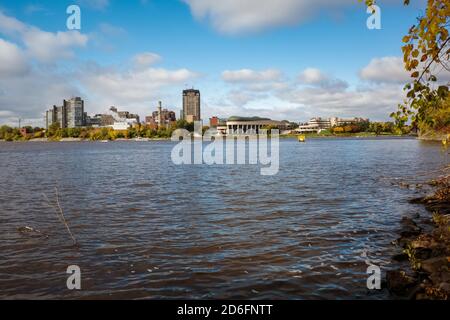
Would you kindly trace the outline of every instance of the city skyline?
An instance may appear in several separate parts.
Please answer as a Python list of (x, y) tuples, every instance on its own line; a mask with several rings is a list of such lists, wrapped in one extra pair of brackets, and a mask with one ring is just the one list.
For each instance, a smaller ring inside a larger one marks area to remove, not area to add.
[[(382, 30), (368, 30), (366, 26), (367, 14), (364, 6), (356, 1), (339, 1), (332, 6), (309, 1), (282, 1), (272, 8), (274, 1), (265, 0), (263, 7), (252, 1), (240, 11), (235, 9), (236, 1), (227, 2), (226, 8), (216, 7), (212, 1), (141, 1), (122, 3), (118, 1), (75, 1), (82, 9), (82, 26), (80, 31), (67, 31), (66, 26), (66, 8), (73, 2), (65, 1), (57, 2), (41, 1), (39, 7), (26, 0), (0, 6), (0, 82), (0, 123), (15, 124), (21, 118), (24, 124), (42, 124), (43, 111), (62, 97), (82, 96), (92, 113), (99, 113), (109, 106), (115, 105), (145, 116), (160, 99), (177, 112), (182, 109), (181, 90), (196, 87), (202, 90), (202, 111), (204, 120), (217, 114), (226, 117), (234, 115), (270, 117), (279, 120), (306, 121), (314, 116), (368, 117), (375, 120), (389, 121), (388, 116), (402, 100), (402, 87), (409, 77), (402, 69), (399, 41), (414, 22), (420, 7), (420, 2), (407, 8), (379, 1), (382, 12)], [(254, 13), (254, 20), (243, 22), (242, 17), (247, 11)], [(269, 16), (265, 10), (273, 9)], [(177, 24), (169, 23), (176, 18)]]
[[(178, 120), (183, 120), (189, 123), (193, 123), (196, 121), (202, 121), (206, 127), (208, 119), (204, 119), (201, 117), (200, 96), (200, 90), (194, 89), (183, 90), (182, 94), (183, 98), (183, 109), (180, 110), (180, 117), (177, 119), (176, 112), (165, 107), (163, 109), (163, 104), (160, 100), (154, 111), (142, 117), (127, 110), (118, 111), (117, 106), (111, 106), (108, 111), (102, 113), (92, 114), (84, 110), (84, 100), (80, 97), (72, 97), (68, 99), (63, 99), (63, 103), (61, 106), (55, 105), (45, 112), (44, 124), (47, 131), (52, 123), (58, 123), (61, 128), (88, 127), (94, 126), (99, 127), (103, 127), (112, 126), (115, 122), (126, 119), (131, 119), (135, 123), (155, 126), (159, 127), (161, 123), (165, 126)], [(330, 117), (326, 119), (319, 116), (311, 117), (307, 123), (298, 122), (299, 125), (312, 125), (321, 128), (329, 128), (346, 123), (359, 122), (370, 122), (369, 118), (348, 118)], [(213, 115), (209, 120), (210, 126), (216, 126), (221, 122), (234, 118), (260, 119), (272, 121), (272, 119), (257, 116), (249, 117), (242, 117), (239, 115), (234, 115), (230, 117), (224, 117), (220, 115)], [(297, 123), (292, 121), (285, 119), (277, 122), (284, 122)], [(116, 116), (111, 115), (116, 113)]]

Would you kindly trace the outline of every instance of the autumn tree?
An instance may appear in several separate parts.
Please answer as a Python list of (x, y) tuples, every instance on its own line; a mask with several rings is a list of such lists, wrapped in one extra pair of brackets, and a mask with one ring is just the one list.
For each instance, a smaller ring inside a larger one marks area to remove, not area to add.
[[(450, 14), (450, 0), (427, 0), (427, 5), (424, 14), (418, 17), (416, 23), (409, 29), (408, 34), (403, 37), (403, 44), (402, 48), (404, 65), (406, 71), (410, 72), (411, 80), (404, 88), (406, 95), (404, 103), (399, 105), (398, 111), (391, 114), (399, 127), (403, 127), (410, 119), (414, 126), (423, 123), (432, 125), (439, 119), (435, 119), (435, 114), (441, 114), (443, 108), (445, 114), (450, 113), (446, 100), (449, 99), (449, 83), (441, 79), (443, 74), (450, 72), (449, 58), (450, 54), (450, 40), (449, 36)], [(375, 0), (365, 0), (366, 5), (370, 7), (375, 4)], [(410, 0), (404, 0), (404, 5), (409, 5)]]

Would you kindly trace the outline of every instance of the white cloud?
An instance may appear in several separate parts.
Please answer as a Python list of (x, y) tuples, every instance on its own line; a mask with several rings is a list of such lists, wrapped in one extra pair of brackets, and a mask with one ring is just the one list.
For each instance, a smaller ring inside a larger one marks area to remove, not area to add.
[(73, 48), (78, 47), (84, 47), (88, 41), (87, 36), (82, 34), (77, 31), (59, 32), (55, 33), (45, 32), (35, 28), (32, 28), (23, 35), (23, 40), (30, 54), (37, 59), (43, 62), (49, 63), (53, 63), (57, 60), (62, 59), (68, 59), (74, 56)]
[(0, 34), (7, 35), (22, 42), (27, 49), (26, 54), (33, 58), (35, 58), (42, 62), (49, 63), (55, 63), (57, 60), (71, 58), (75, 55), (73, 49), (86, 46), (88, 40), (87, 36), (77, 31), (56, 32), (56, 33), (43, 31), (38, 28), (31, 26), (29, 26), (14, 18), (6, 15), (0, 11)]
[(222, 73), (222, 80), (231, 85), (233, 87), (226, 96), (226, 100), (239, 107), (243, 107), (252, 102), (253, 101), (260, 101), (269, 97), (271, 92), (285, 88), (286, 84), (284, 77), (281, 71), (274, 69), (268, 69), (260, 71), (249, 69), (241, 69), (239, 70), (227, 70)]
[(328, 79), (328, 77), (318, 69), (314, 68), (307, 68), (299, 75), (299, 79), (302, 83), (309, 84), (318, 84), (322, 83)]
[(141, 53), (134, 56), (133, 59), (133, 63), (135, 67), (139, 69), (142, 68), (148, 67), (160, 61), (161, 61), (161, 57), (158, 54), (149, 52), (144, 52), (146, 53)]
[(405, 71), (403, 61), (401, 57), (389, 57), (376, 58), (372, 59), (368, 65), (361, 70), (359, 75), (361, 79), (370, 81), (378, 83), (404, 83), (409, 82), (410, 78), (409, 74)]
[(336, 78), (324, 73), (320, 70), (315, 68), (308, 68), (301, 72), (298, 78), (299, 82), (302, 84), (326, 88), (329, 90), (338, 90), (345, 89), (349, 86), (346, 81)]
[(381, 85), (383, 86), (367, 87), (353, 89), (331, 90), (327, 88), (317, 87), (294, 87), (284, 92), (279, 93), (279, 98), (301, 106), (304, 113), (313, 116), (335, 116), (351, 117), (355, 116), (362, 117), (368, 117), (376, 120), (387, 119), (389, 114), (396, 109), (398, 103), (402, 102), (403, 92), (400, 86), (394, 85)]
[(275, 81), (281, 79), (282, 73), (278, 70), (273, 69), (269, 69), (262, 71), (257, 71), (249, 69), (242, 69), (240, 70), (235, 70), (233, 71), (227, 70), (222, 73), (222, 79), (227, 82), (235, 83), (244, 82), (258, 82)]
[(320, 10), (334, 10), (345, 5), (356, 5), (352, 0), (336, 0), (332, 1), (326, 0), (231, 0), (224, 1), (209, 0), (182, 0), (189, 5), (192, 13), (197, 19), (205, 19), (212, 24), (214, 28), (223, 33), (232, 34), (243, 32), (255, 32), (269, 28), (279, 26), (293, 25), (304, 22)]
[[(355, 116), (368, 117), (377, 120), (387, 120), (390, 113), (396, 109), (397, 104), (401, 102), (404, 94), (399, 84), (375, 84), (351, 88), (346, 81), (335, 77), (316, 68), (307, 68), (301, 72), (296, 79), (288, 79), (284, 77), (262, 77), (258, 72), (250, 70), (244, 73), (231, 73), (222, 79), (233, 86), (223, 95), (222, 100), (218, 100), (211, 108), (219, 113), (243, 115), (257, 115), (269, 117), (280, 120), (285, 119), (303, 121), (314, 116), (322, 116), (327, 117), (334, 116), (351, 117)], [(254, 80), (258, 86), (251, 86)], [(256, 81), (264, 78), (266, 81)]]
[(6, 111), (0, 110), (0, 118), (10, 118), (14, 117), (14, 113), (10, 111)]
[(23, 52), (14, 44), (6, 41), (0, 38), (0, 78), (11, 77), (22, 76), (28, 73), (30, 69), (30, 67)]
[(0, 77), (0, 110), (4, 112), (0, 117), (0, 123), (11, 123), (17, 126), (17, 120), (19, 117), (23, 119), (25, 125), (30, 124), (43, 125), (44, 113), (50, 106), (62, 104), (62, 99), (81, 94), (72, 82), (67, 80), (71, 76), (55, 70), (49, 71), (50, 70), (34, 68), (25, 75), (18, 77)]
[[(168, 98), (167, 90), (177, 86), (180, 87), (188, 81), (198, 77), (199, 74), (184, 68), (182, 69), (170, 70), (162, 68), (137, 68), (135, 67), (123, 70), (122, 68), (104, 68), (91, 65), (87, 67), (77, 76), (84, 92), (86, 93), (90, 113), (99, 112), (104, 112), (108, 106), (115, 105), (121, 108), (125, 108), (141, 114), (148, 114), (152, 109), (151, 103), (160, 100), (173, 102), (173, 100)], [(176, 95), (177, 98), (182, 95)]]
[(264, 93), (247, 91), (243, 90), (231, 90), (227, 95), (227, 99), (234, 105), (240, 107), (242, 107), (248, 104), (249, 102), (254, 101), (260, 101), (266, 99), (268, 96), (268, 94)]
[[(362, 80), (366, 80), (375, 83), (390, 83), (405, 84), (412, 81), (410, 73), (405, 70), (403, 60), (401, 57), (389, 56), (387, 57), (375, 58), (371, 60), (369, 64), (360, 71), (359, 75)], [(438, 77), (438, 84), (447, 84), (450, 80), (450, 73), (439, 64), (433, 64), (430, 68), (431, 73)], [(421, 64), (419, 64), (419, 69), (421, 69)]]
[(9, 35), (14, 35), (23, 33), (27, 30), (27, 26), (25, 24), (18, 20), (13, 17), (10, 17), (6, 15), (0, 10), (0, 32), (5, 33)]

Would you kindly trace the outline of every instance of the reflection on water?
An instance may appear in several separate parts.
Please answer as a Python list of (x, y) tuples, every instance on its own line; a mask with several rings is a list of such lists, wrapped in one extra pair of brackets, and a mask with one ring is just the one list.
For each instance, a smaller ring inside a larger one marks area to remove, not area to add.
[[(402, 215), (423, 212), (423, 208), (406, 202), (420, 190), (401, 189), (392, 184), (393, 178), (426, 179), (425, 172), (440, 168), (448, 162), (448, 156), (436, 145), (409, 139), (360, 140), (354, 139), (341, 140), (323, 139), (300, 144), (294, 140), (280, 140), (280, 173), (275, 176), (261, 176), (258, 166), (174, 166), (170, 160), (172, 142), (56, 143), (0, 143), (0, 298), (65, 298), (69, 299), (104, 298), (134, 299), (141, 298), (264, 298), (284, 299), (349, 298), (378, 299), (388, 297), (386, 291), (370, 294), (366, 288), (366, 264), (375, 263), (385, 270), (390, 267), (391, 243)], [(59, 190), (62, 208), (81, 247), (75, 249), (68, 234), (43, 196), (54, 197), (55, 185)], [(66, 289), (66, 267), (73, 264), (80, 265), (82, 272), (82, 290), (74, 292)], [(16, 228), (29, 226), (48, 234), (48, 238), (37, 235), (19, 233)]]

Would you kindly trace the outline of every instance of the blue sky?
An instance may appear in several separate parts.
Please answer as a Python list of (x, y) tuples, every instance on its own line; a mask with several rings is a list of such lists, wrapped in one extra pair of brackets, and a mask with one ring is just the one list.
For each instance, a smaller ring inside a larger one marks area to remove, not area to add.
[[(227, 2), (208, 0), (86, 0), (0, 1), (0, 122), (11, 122), (20, 117), (34, 123), (41, 121), (45, 109), (73, 95), (83, 95), (88, 113), (105, 112), (111, 104), (144, 115), (151, 113), (160, 99), (165, 106), (178, 111), (181, 107), (181, 91), (186, 87), (196, 87), (202, 91), (203, 116), (258, 115), (303, 122), (313, 116), (367, 116), (374, 120), (387, 120), (389, 114), (402, 99), (402, 85), (408, 79), (401, 66), (401, 39), (424, 8), (424, 1), (414, 1), (410, 7), (404, 7), (401, 1), (380, 1), (382, 30), (369, 30), (366, 26), (367, 14), (363, 5), (354, 0), (231, 0)], [(81, 7), (81, 31), (69, 31), (66, 27), (66, 8), (75, 3)]]

